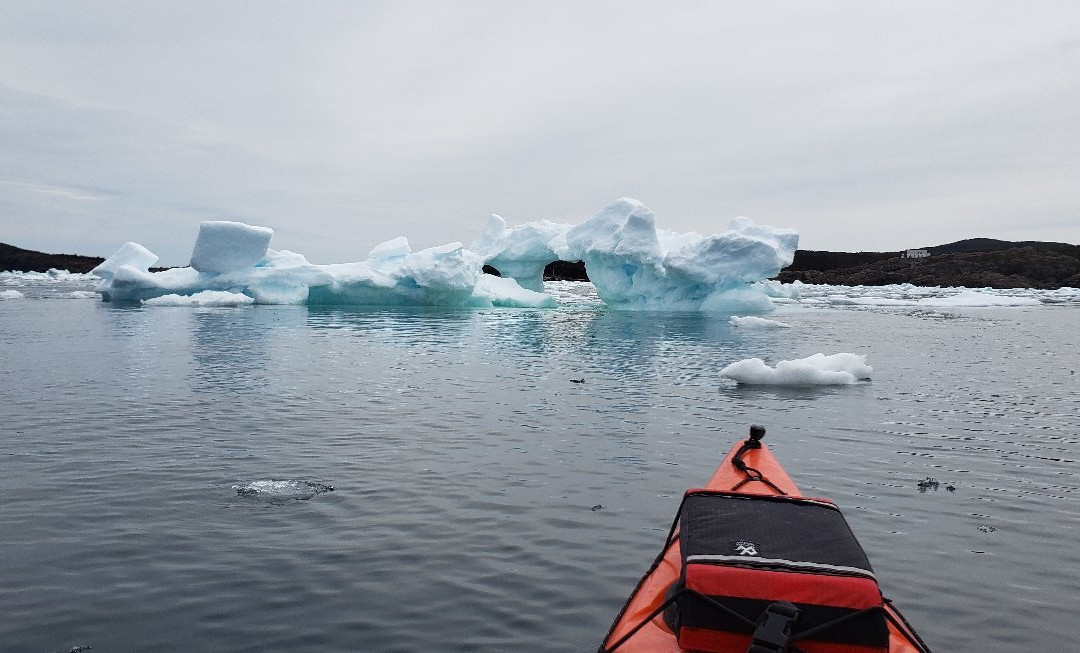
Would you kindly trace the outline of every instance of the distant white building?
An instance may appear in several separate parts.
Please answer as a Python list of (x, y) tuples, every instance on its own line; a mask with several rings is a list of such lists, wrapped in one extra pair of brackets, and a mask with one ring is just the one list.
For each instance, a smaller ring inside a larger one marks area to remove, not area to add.
[(924, 249), (908, 249), (903, 254), (902, 258), (925, 258), (930, 256), (928, 250)]

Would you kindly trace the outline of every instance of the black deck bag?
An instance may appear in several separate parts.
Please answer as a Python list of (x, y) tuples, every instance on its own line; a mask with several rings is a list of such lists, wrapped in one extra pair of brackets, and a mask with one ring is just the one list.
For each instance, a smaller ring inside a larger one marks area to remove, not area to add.
[[(888, 650), (888, 634), (882, 596), (867, 558), (836, 505), (817, 499), (698, 490), (687, 491), (678, 518), (683, 573), (672, 591), (682, 593), (664, 615), (683, 649), (712, 652), (747, 651), (757, 635), (767, 641), (767, 632), (754, 626), (785, 611), (781, 600), (793, 604), (799, 613), (790, 625), (792, 642), (805, 653), (880, 653)], [(805, 639), (799, 639), (800, 633), (812, 630)], [(701, 595), (723, 606), (719, 608)]]

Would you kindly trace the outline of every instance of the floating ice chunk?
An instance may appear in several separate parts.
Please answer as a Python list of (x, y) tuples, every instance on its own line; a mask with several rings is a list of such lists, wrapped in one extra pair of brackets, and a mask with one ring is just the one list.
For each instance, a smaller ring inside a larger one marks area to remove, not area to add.
[(471, 249), (479, 254), (486, 263), (498, 269), (502, 276), (513, 278), (522, 288), (539, 292), (543, 292), (543, 272), (546, 265), (556, 260), (563, 260), (567, 255), (566, 233), (572, 225), (540, 220), (509, 228), (503, 218), (492, 214), (482, 234), (471, 244)]
[(99, 297), (98, 293), (94, 291), (77, 290), (69, 292), (69, 297), (76, 299), (96, 299)]
[(996, 289), (990, 288), (974, 289), (951, 287), (922, 287), (909, 284), (896, 284), (881, 286), (843, 286), (818, 284), (780, 284), (780, 288), (769, 292), (775, 297), (774, 293), (786, 294), (796, 302), (802, 304), (828, 304), (836, 306), (946, 308), (979, 307), (1022, 307), (1050, 303), (1075, 302), (1080, 298), (1075, 290), (1065, 288), (1056, 290), (1018, 289)]
[(847, 385), (856, 383), (859, 379), (869, 379), (872, 369), (866, 362), (866, 356), (849, 353), (840, 353), (828, 356), (819, 353), (806, 358), (780, 361), (775, 368), (767, 366), (761, 358), (745, 359), (729, 365), (720, 371), (721, 376), (745, 385)]
[(271, 228), (254, 226), (232, 221), (206, 221), (201, 223), (191, 258), (191, 267), (199, 272), (214, 273), (223, 273), (252, 267), (266, 256), (269, 243), (274, 233)]
[(768, 319), (751, 316), (739, 317), (741, 316), (732, 316), (729, 321), (733, 326), (743, 328), (767, 329), (784, 328), (791, 328), (790, 324)]
[(753, 285), (758, 288), (771, 298), (785, 300), (797, 300), (800, 296), (805, 284), (797, 279), (791, 283), (785, 283), (775, 280), (764, 280)]
[(492, 275), (484, 274), (479, 278), (472, 296), (478, 300), (490, 302), (490, 306), (507, 307), (519, 307), (552, 308), (557, 306), (557, 302), (551, 295), (523, 288), (512, 279), (497, 277)]
[(981, 307), (1004, 306), (1026, 306), (1042, 304), (1039, 300), (1033, 297), (1026, 297), (999, 295), (965, 289), (958, 294), (939, 298), (925, 298), (918, 301), (919, 305), (929, 305), (943, 307)]
[(896, 307), (911, 306), (944, 308), (1014, 306), (1030, 306), (1042, 304), (1040, 300), (1034, 297), (1026, 297), (987, 293), (965, 289), (956, 294), (921, 297), (898, 298), (871, 294), (860, 296), (832, 295), (825, 298), (829, 303), (835, 305)]
[(17, 290), (11, 289), (0, 291), (0, 300), (6, 300), (19, 299), (24, 298), (24, 294)]
[(111, 279), (118, 268), (126, 265), (145, 272), (159, 260), (158, 256), (140, 244), (132, 242), (127, 242), (114, 253), (90, 272), (92, 274), (104, 279)]
[(45, 272), (0, 271), (0, 283), (18, 285), (25, 285), (29, 283), (71, 283), (92, 282), (100, 280), (98, 276), (88, 273), (72, 273), (66, 270), (51, 268)]
[(1064, 287), (1059, 289), (1047, 291), (1035, 291), (1041, 293), (1040, 301), (1051, 304), (1057, 304), (1075, 302), (1080, 301), (1080, 289), (1068, 287)]
[(253, 497), (274, 500), (308, 500), (323, 492), (334, 491), (334, 487), (326, 484), (295, 480), (262, 480), (233, 486), (239, 496)]
[(144, 300), (140, 303), (149, 306), (239, 306), (253, 304), (255, 300), (251, 297), (240, 293), (221, 291), (206, 290), (189, 295), (169, 294)]

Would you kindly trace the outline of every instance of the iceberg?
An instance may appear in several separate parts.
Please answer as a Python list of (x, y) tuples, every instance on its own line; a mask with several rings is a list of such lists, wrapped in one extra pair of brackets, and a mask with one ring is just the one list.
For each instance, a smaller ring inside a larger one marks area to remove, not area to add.
[(869, 379), (874, 368), (866, 364), (866, 356), (849, 353), (839, 353), (827, 356), (821, 352), (802, 359), (779, 361), (775, 367), (770, 367), (760, 358), (745, 359), (729, 365), (720, 371), (720, 375), (745, 385), (774, 385), (795, 386), (818, 385), (849, 385), (863, 379)]
[[(622, 197), (577, 226), (540, 220), (509, 228), (502, 217), (493, 215), (469, 249), (457, 242), (413, 252), (405, 236), (375, 246), (364, 261), (316, 266), (299, 253), (270, 249), (273, 229), (227, 221), (202, 222), (189, 266), (153, 272), (149, 269), (159, 258), (144, 246), (128, 242), (93, 271), (101, 280), (97, 289), (105, 301), (145, 302), (150, 305), (204, 305), (221, 301), (227, 303), (337, 305), (417, 305), (459, 307), (556, 307), (556, 298), (544, 291), (543, 269), (554, 260), (583, 261), (600, 300), (614, 308), (759, 312), (771, 310), (771, 287), (759, 283), (791, 263), (798, 243), (797, 231), (757, 225), (747, 218), (736, 218), (725, 233), (710, 236), (657, 230), (653, 213), (639, 201)], [(484, 264), (496, 267), (502, 277), (482, 273)], [(229, 294), (197, 296), (205, 292)], [(252, 301), (237, 300), (237, 294)]]

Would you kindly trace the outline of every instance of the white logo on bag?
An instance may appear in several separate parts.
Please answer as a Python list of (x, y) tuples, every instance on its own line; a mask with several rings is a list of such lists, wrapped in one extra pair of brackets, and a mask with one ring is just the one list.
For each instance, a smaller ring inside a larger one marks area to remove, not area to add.
[(758, 553), (755, 544), (751, 542), (739, 541), (735, 543), (735, 547), (739, 555), (752, 556), (757, 556)]

